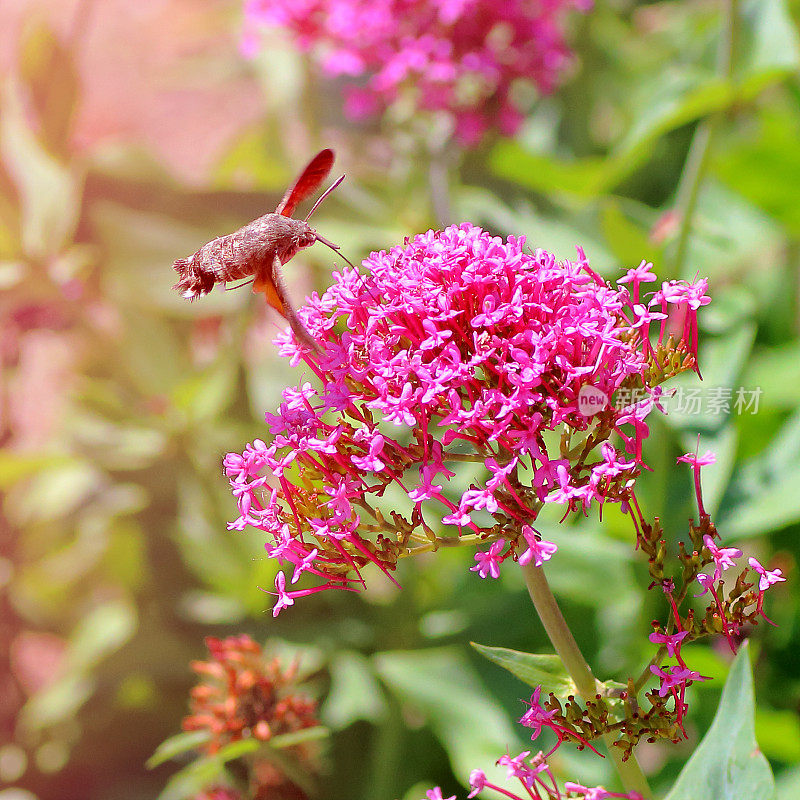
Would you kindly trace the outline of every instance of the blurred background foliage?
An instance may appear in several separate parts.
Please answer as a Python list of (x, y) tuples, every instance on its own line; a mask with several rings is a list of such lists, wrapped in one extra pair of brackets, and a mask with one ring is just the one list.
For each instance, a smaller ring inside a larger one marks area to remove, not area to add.
[[(758, 743), (773, 765), (784, 800), (800, 792), (800, 592), (795, 569), (800, 529), (800, 55), (797, 2), (754, 0), (743, 3), (729, 78), (715, 68), (721, 4), (705, 0), (654, 3), (602, 2), (571, 26), (574, 66), (559, 92), (538, 100), (516, 139), (491, 138), (470, 153), (451, 148), (443, 168), (429, 154), (425, 118), (357, 126), (343, 119), (338, 91), (279, 37), (252, 62), (237, 52), (242, 7), (231, 0), (131, 3), (5, 0), (0, 11), (0, 445), (0, 788), (1, 800), (135, 800), (158, 797), (177, 765), (143, 766), (160, 741), (179, 730), (193, 678), (188, 662), (204, 656), (203, 637), (247, 632), (288, 659), (297, 653), (328, 728), (326, 798), (417, 798), (436, 782), (452, 794), (470, 773), (526, 742), (517, 726), (526, 687), (470, 649), (468, 643), (550, 652), (518, 574), (508, 569), (497, 583), (470, 574), (471, 551), (447, 551), (402, 566), (400, 591), (376, 574), (363, 596), (311, 596), (274, 621), (264, 592), (275, 576), (258, 535), (225, 530), (236, 510), (221, 470), (221, 456), (264, 432), (262, 416), (300, 376), (278, 357), (271, 338), (284, 324), (246, 291), (214, 294), (191, 306), (173, 292), (171, 262), (270, 209), (310, 154), (330, 145), (348, 179), (319, 212), (316, 226), (353, 260), (443, 222), (468, 220), (567, 257), (581, 244), (594, 267), (609, 277), (647, 257), (662, 278), (709, 275), (714, 303), (705, 311), (701, 361), (706, 387), (761, 389), (758, 413), (675, 414), (653, 422), (640, 498), (646, 514), (660, 516), (671, 541), (682, 535), (693, 508), (689, 475), (673, 469), (674, 457), (695, 447), (697, 433), (719, 459), (704, 475), (706, 496), (723, 538), (789, 574), (767, 610), (779, 627), (757, 630), (754, 645)], [(586, 655), (601, 678), (621, 677), (643, 664), (650, 619), (661, 612), (625, 521), (612, 515), (563, 528), (546, 518), (541, 526), (561, 550), (547, 572)], [(697, 644), (691, 665), (718, 680), (694, 686), (687, 744), (641, 746), (639, 756), (659, 788), (667, 788), (713, 715), (731, 656)], [(326, 286), (336, 258), (322, 247), (298, 255), (285, 272), (295, 299)], [(560, 749), (554, 764), (573, 780), (608, 781), (605, 763)], [(675, 212), (692, 186), (700, 187), (689, 226)]]

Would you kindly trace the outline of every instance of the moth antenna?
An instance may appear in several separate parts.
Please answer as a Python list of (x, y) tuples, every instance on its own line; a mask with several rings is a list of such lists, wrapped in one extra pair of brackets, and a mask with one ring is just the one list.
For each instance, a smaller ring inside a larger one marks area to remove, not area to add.
[(231, 291), (240, 288), (249, 284), (253, 283), (256, 277), (254, 277), (235, 286), (225, 287), (224, 291)]
[(311, 210), (306, 217), (304, 221), (308, 222), (308, 221), (314, 212), (328, 195), (344, 180), (345, 176), (346, 175), (342, 174), (318, 199), (313, 206)]

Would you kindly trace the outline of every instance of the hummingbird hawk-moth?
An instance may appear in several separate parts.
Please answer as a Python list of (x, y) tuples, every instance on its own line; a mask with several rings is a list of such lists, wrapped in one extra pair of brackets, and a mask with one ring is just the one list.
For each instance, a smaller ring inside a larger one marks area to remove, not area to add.
[(295, 182), (287, 191), (273, 213), (263, 215), (233, 233), (213, 239), (187, 259), (177, 259), (173, 265), (180, 278), (173, 288), (179, 290), (186, 299), (193, 300), (210, 292), (214, 285), (252, 277), (254, 292), (264, 294), (268, 303), (287, 319), (298, 340), (315, 350), (315, 342), (298, 318), (290, 302), (282, 277), (281, 266), (289, 261), (295, 254), (319, 241), (338, 252), (339, 247), (316, 232), (307, 222), (324, 198), (344, 180), (344, 174), (320, 197), (304, 220), (292, 219), (292, 213), (299, 204), (316, 190), (328, 175), (334, 162), (334, 152), (330, 149), (324, 149), (314, 156)]

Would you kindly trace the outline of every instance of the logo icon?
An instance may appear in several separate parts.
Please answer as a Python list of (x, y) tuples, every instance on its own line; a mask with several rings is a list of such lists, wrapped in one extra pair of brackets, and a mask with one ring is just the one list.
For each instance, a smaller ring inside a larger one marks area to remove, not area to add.
[(602, 391), (588, 384), (584, 384), (580, 389), (578, 395), (578, 410), (580, 414), (587, 418), (596, 414), (608, 406), (609, 401), (607, 395)]

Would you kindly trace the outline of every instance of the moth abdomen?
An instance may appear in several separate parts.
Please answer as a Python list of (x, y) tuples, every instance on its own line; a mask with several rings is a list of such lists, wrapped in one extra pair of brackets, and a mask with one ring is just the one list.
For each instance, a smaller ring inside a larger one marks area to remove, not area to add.
[(185, 299), (193, 300), (210, 292), (216, 281), (214, 274), (197, 267), (196, 254), (188, 259), (179, 259), (174, 262), (173, 267), (178, 274), (180, 280), (172, 287), (180, 292)]
[(212, 240), (187, 259), (177, 259), (173, 266), (179, 276), (179, 281), (174, 287), (186, 298), (192, 300), (209, 293), (215, 284), (238, 280), (252, 275), (254, 270), (252, 255), (246, 247), (237, 247), (232, 235)]

